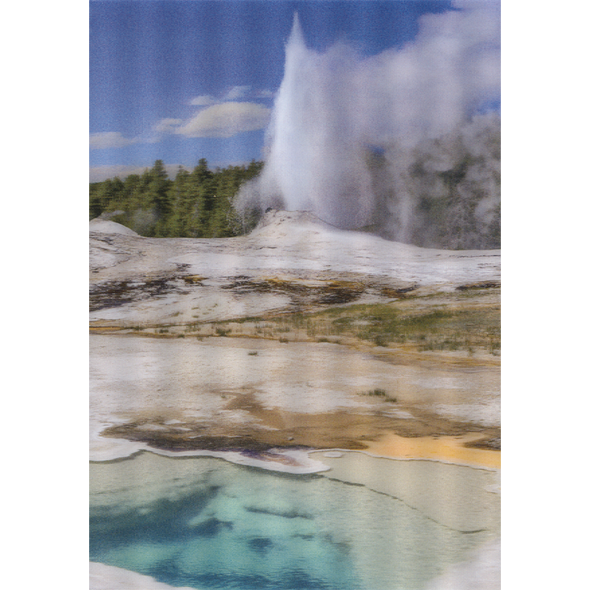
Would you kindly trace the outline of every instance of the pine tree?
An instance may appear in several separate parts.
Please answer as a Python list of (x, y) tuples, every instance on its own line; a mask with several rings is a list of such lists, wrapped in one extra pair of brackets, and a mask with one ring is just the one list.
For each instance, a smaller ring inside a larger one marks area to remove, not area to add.
[(97, 217), (107, 210), (114, 211), (120, 203), (124, 186), (122, 181), (117, 176), (113, 179), (108, 179), (102, 182), (93, 184), (90, 196), (90, 219)]
[(169, 228), (169, 237), (189, 237), (188, 226), (191, 215), (194, 208), (194, 201), (191, 196), (190, 187), (190, 176), (187, 170), (181, 167), (178, 172), (171, 191), (171, 198), (172, 212), (169, 219), (168, 230)]
[(210, 218), (209, 233), (211, 237), (231, 237), (236, 235), (236, 230), (239, 226), (236, 222), (237, 215), (233, 207), (232, 199), (239, 189), (244, 168), (231, 166), (226, 169), (218, 171), (216, 175), (216, 192), (213, 207)]
[(101, 182), (90, 183), (89, 194), (89, 219), (91, 220), (99, 216), (102, 212), (103, 208), (100, 196), (100, 191), (102, 184)]
[(211, 212), (213, 208), (213, 201), (215, 197), (215, 185), (213, 177), (213, 173), (209, 170), (207, 160), (203, 158), (201, 158), (191, 174), (195, 198), (194, 220), (191, 226), (190, 230), (194, 237), (208, 237)]

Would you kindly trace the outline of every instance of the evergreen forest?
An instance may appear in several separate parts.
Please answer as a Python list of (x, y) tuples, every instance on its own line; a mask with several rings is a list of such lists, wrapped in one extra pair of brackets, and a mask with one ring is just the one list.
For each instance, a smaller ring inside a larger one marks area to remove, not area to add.
[(90, 184), (90, 220), (100, 216), (127, 226), (144, 237), (186, 237), (197, 238), (230, 237), (244, 234), (251, 230), (260, 216), (255, 211), (244, 220), (238, 215), (233, 206), (233, 199), (242, 183), (258, 175), (264, 163), (252, 161), (249, 165), (210, 169), (206, 159), (200, 159), (197, 166), (191, 172), (181, 167), (173, 181), (169, 178), (162, 160), (157, 160), (152, 168), (146, 170), (140, 175), (132, 174), (122, 180), (117, 177)]

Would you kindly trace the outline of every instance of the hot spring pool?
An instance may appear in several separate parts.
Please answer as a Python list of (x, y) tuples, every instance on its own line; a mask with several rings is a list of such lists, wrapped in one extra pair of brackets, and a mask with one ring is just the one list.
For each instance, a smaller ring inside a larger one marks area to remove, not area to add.
[[(395, 487), (338, 480), (338, 469), (315, 475), (290, 475), (241, 466), (210, 457), (170, 458), (146, 452), (124, 460), (90, 464), (90, 560), (148, 575), (171, 586), (204, 589), (244, 590), (257, 589), (409, 590), (425, 588), (432, 579), (444, 573), (448, 567), (468, 558), (471, 552), (500, 533), (494, 526), (463, 526), (460, 519), (439, 518), (441, 507), (423, 510), (419, 501), (412, 502), (412, 484), (418, 496), (425, 485), (440, 485), (440, 477), (430, 470), (443, 473), (446, 466), (429, 462), (392, 461), (365, 463), (376, 481), (405, 477), (403, 488), (398, 494)], [(484, 488), (497, 474), (462, 467), (456, 490), (476, 488), (476, 511), (493, 512), (491, 522), (495, 522), (499, 503), (498, 495)], [(356, 452), (353, 461), (366, 461)], [(448, 472), (447, 485), (455, 476)], [(339, 459), (329, 459), (336, 465)]]

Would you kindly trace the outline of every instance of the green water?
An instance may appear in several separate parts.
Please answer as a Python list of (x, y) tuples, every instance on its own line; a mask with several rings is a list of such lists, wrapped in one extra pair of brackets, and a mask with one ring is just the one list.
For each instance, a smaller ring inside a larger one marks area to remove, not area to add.
[(236, 465), (214, 458), (166, 458), (150, 453), (142, 453), (127, 460), (109, 463), (92, 463), (90, 469), (90, 559), (151, 576), (172, 586), (186, 586), (202, 589), (260, 589), (408, 590), (422, 588), (449, 565), (459, 561), (490, 536), (488, 532), (463, 532), (434, 519), (405, 500), (359, 485), (330, 479), (329, 475), (285, 475)]

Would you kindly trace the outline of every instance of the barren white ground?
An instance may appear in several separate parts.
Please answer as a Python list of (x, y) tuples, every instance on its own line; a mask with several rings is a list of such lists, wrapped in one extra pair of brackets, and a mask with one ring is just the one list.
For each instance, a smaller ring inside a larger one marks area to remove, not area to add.
[[(90, 222), (90, 283), (96, 287), (110, 281), (127, 281), (140, 287), (148, 278), (165, 277), (169, 280), (166, 291), (157, 297), (91, 312), (89, 321), (124, 322), (129, 324), (190, 321), (197, 317), (202, 322), (259, 315), (268, 311), (286, 309), (291, 302), (286, 296), (269, 293), (243, 293), (239, 295), (227, 288), (238, 278), (246, 278), (251, 281), (267, 279), (299, 279), (311, 286), (330, 280), (358, 280), (399, 289), (410, 288), (441, 292), (452, 291), (462, 285), (500, 280), (500, 251), (451, 251), (427, 249), (389, 241), (364, 233), (340, 230), (318, 220), (308, 213), (273, 211), (266, 214), (258, 228), (248, 236), (222, 239), (158, 239), (141, 237), (125, 227), (110, 221), (94, 220)], [(199, 276), (198, 288), (189, 289), (178, 274)], [(357, 302), (373, 301), (379, 297), (369, 287)]]

